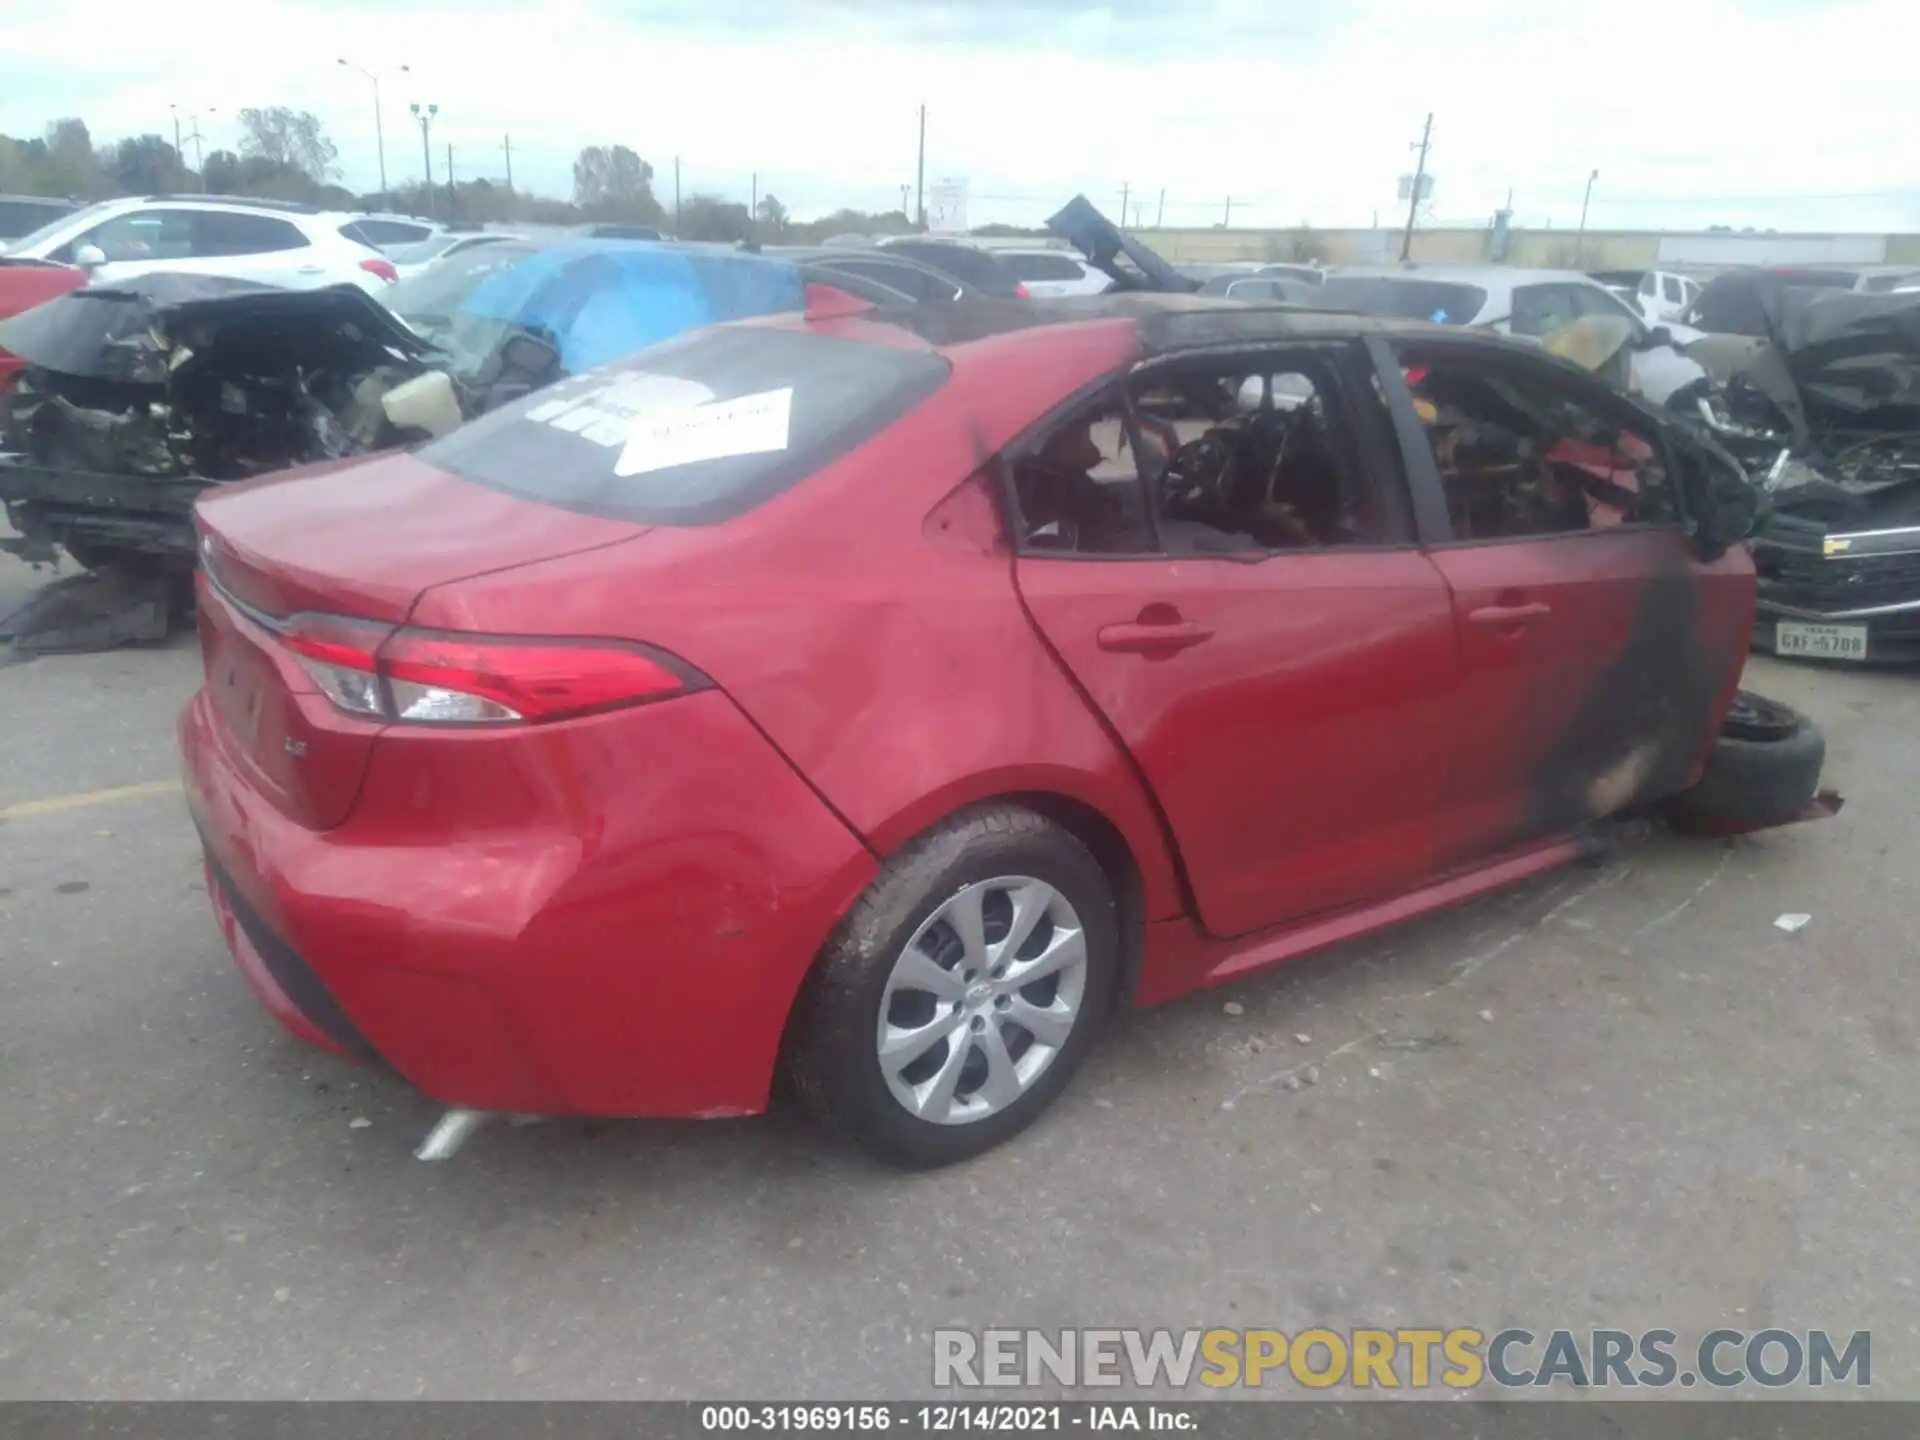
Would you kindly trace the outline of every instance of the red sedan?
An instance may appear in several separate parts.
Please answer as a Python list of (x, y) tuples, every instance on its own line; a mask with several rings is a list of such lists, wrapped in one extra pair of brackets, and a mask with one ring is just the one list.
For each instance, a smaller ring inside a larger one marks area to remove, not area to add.
[(878, 313), (831, 294), (810, 314), (699, 331), (501, 410), (417, 451), (215, 491), (201, 501), (203, 686), (180, 720), (191, 806), (205, 842), (214, 907), (244, 975), (283, 1023), (314, 1043), (383, 1063), (441, 1102), (478, 1111), (708, 1117), (760, 1111), (779, 1068), (834, 1125), (893, 1160), (932, 1165), (978, 1152), (1022, 1128), (1061, 1091), (1116, 1005), (1156, 1003), (1572, 859), (1596, 820), (1665, 801), (1725, 830), (1806, 814), (1821, 768), (1819, 732), (1786, 711), (1733, 701), (1754, 613), (1750, 493), (1737, 468), (1680, 428), (1536, 349), (1474, 332), (1148, 296)]

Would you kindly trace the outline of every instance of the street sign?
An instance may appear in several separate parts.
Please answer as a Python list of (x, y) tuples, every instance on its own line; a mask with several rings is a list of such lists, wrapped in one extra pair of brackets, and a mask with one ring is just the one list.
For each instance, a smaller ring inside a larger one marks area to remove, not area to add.
[[(1414, 175), (1401, 175), (1397, 183), (1397, 193), (1400, 200), (1408, 200), (1412, 198)], [(1431, 198), (1434, 185), (1434, 177), (1431, 173), (1420, 176), (1420, 200), (1425, 201)]]
[(931, 232), (964, 233), (967, 229), (968, 180), (963, 175), (937, 178), (929, 186), (927, 224)]

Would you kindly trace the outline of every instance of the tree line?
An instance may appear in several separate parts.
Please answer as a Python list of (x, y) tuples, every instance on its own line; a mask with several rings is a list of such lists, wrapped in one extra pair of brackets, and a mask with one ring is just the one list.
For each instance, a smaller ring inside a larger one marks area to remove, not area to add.
[(751, 215), (748, 205), (705, 190), (665, 202), (654, 192), (655, 168), (625, 144), (586, 146), (573, 161), (571, 199), (543, 196), (485, 178), (432, 184), (419, 180), (378, 193), (356, 193), (339, 184), (338, 150), (315, 114), (282, 106), (240, 109), (238, 149), (207, 151), (191, 166), (175, 141), (154, 132), (97, 144), (84, 118), (66, 117), (52, 121), (39, 137), (0, 136), (0, 192), (91, 201), (132, 195), (206, 193), (308, 203), (329, 209), (393, 211), (463, 222), (562, 225), (603, 222), (651, 226), (686, 240), (805, 244), (843, 233), (899, 234), (916, 228), (904, 210), (871, 213), (845, 207), (811, 222), (795, 222), (776, 195), (761, 195)]

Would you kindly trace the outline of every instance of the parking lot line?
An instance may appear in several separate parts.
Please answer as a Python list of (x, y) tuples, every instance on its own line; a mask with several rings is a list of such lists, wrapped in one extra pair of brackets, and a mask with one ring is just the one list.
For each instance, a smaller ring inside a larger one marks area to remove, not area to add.
[(177, 779), (141, 783), (22, 802), (0, 808), (0, 823), (93, 806), (180, 792), (182, 787)]

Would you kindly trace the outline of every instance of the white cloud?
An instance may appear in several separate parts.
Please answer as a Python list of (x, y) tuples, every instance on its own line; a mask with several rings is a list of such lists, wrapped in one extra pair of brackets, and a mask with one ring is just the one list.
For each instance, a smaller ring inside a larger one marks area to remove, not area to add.
[(1168, 223), (1214, 223), (1231, 195), (1237, 222), (1356, 224), (1395, 213), (1394, 187), (1425, 112), (1435, 111), (1435, 215), (1478, 224), (1513, 189), (1521, 223), (1573, 223), (1588, 171), (1597, 168), (1593, 226), (1727, 223), (1870, 229), (1920, 225), (1920, 182), (1908, 153), (1920, 10), (1898, 0), (1815, 5), (1619, 0), (1606, 6), (1539, 6), (1511, 0), (1359, 0), (1306, 28), (1270, 18), (1281, 6), (1219, 0), (1213, 14), (1156, 0), (1077, 6), (1069, 0), (907, 0), (677, 8), (669, 21), (628, 18), (606, 3), (383, 4), (277, 0), (196, 6), (192, 25), (144, 0), (91, 0), (85, 26), (47, 10), (9, 15), (0, 132), (32, 134), (57, 114), (82, 114), (101, 138), (171, 128), (168, 104), (218, 112), (200, 122), (210, 141), (230, 146), (239, 107), (283, 103), (318, 112), (339, 144), (347, 183), (370, 189), (376, 178), (371, 88), (334, 56), (385, 70), (386, 160), (394, 180), (418, 177), (422, 150), (406, 102), (435, 100), (435, 174), (451, 141), (459, 174), (503, 173), (502, 135), (513, 134), (517, 182), (564, 194), (572, 155), (584, 143), (624, 141), (651, 161), (670, 196), (672, 156), (685, 157), (684, 186), (745, 197), (754, 172), (797, 213), (894, 203), (914, 172), (916, 106), (929, 105), (928, 173), (970, 176), (974, 219), (1034, 220), (1079, 188), (1116, 213), (1123, 183), (1154, 212), (1163, 185)]

